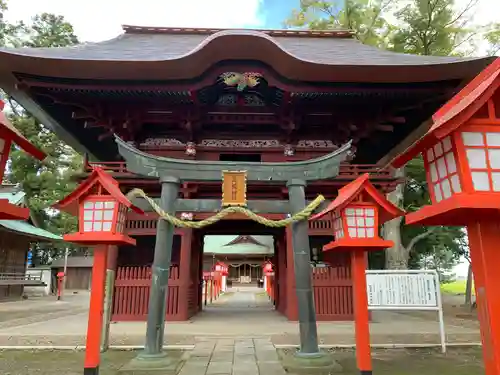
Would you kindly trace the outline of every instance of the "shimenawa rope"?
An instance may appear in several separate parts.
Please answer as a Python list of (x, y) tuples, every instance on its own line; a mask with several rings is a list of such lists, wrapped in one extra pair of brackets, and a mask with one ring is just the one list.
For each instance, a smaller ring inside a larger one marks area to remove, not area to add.
[(214, 215), (204, 220), (199, 221), (183, 220), (177, 218), (164, 211), (152, 198), (148, 197), (144, 191), (140, 189), (133, 189), (127, 194), (127, 198), (131, 200), (138, 197), (144, 198), (158, 215), (163, 219), (167, 221), (174, 226), (184, 228), (198, 229), (215, 223), (222, 219), (226, 216), (233, 213), (240, 213), (245, 215), (250, 219), (266, 226), (275, 228), (284, 227), (292, 223), (304, 220), (310, 217), (313, 212), (325, 199), (322, 195), (320, 195), (301, 211), (288, 218), (279, 220), (271, 220), (256, 214), (247, 208), (238, 206), (226, 207)]

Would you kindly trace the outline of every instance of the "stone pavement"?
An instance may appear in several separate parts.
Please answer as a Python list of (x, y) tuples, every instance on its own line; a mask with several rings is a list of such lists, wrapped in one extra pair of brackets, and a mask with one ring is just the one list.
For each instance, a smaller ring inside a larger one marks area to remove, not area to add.
[[(206, 338), (217, 339), (269, 339), (276, 345), (296, 345), (299, 341), (297, 322), (291, 322), (274, 310), (267, 297), (262, 296), (262, 289), (253, 288), (233, 288), (230, 293), (218, 300), (188, 322), (167, 322), (165, 338), (166, 344), (193, 345)], [(55, 346), (79, 346), (85, 344), (87, 313), (85, 305), (88, 301), (88, 296), (70, 296), (63, 302), (56, 302), (54, 297), (43, 300), (30, 300), (4, 304), (0, 304), (0, 346), (50, 345)], [(439, 344), (437, 316), (431, 320), (404, 314), (389, 312), (375, 312), (370, 326), (372, 344)], [(319, 322), (318, 329), (321, 344), (330, 345), (354, 345), (354, 328), (352, 322)], [(124, 322), (111, 325), (111, 345), (143, 345), (145, 333), (145, 322)], [(477, 323), (445, 319), (447, 338), (447, 342), (480, 342), (480, 337)]]
[(203, 340), (197, 343), (185, 365), (183, 367), (178, 375), (284, 375), (286, 374), (281, 365), (275, 348), (269, 339), (218, 339), (216, 340)]

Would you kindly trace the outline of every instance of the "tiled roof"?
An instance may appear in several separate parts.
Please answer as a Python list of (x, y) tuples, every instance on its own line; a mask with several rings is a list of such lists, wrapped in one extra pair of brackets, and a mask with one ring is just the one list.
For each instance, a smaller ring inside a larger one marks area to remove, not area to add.
[(252, 36), (274, 44), (276, 48), (302, 61), (330, 65), (421, 65), (444, 64), (469, 60), (475, 60), (456, 57), (425, 56), (397, 53), (388, 51), (365, 45), (353, 38), (339, 37), (319, 37), (312, 35), (303, 35), (299, 34), (282, 36), (276, 31), (242, 30), (221, 30), (211, 34), (208, 32), (204, 34), (195, 31), (182, 33), (178, 32), (165, 33), (155, 32), (148, 33), (147, 29), (140, 33), (127, 32), (113, 39), (97, 43), (88, 43), (75, 46), (55, 48), (2, 48), (0, 51), (13, 54), (42, 58), (76, 60), (139, 61), (159, 61), (179, 59), (195, 53), (221, 39), (221, 42), (229, 37), (235, 39)]

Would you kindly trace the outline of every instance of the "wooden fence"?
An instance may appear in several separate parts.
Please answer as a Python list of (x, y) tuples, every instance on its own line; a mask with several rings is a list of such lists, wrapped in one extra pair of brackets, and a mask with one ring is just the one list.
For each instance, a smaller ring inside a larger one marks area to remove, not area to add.
[[(151, 280), (151, 267), (118, 267), (116, 275), (112, 314), (112, 321), (145, 321), (147, 318)], [(170, 321), (180, 320), (180, 302), (179, 289), (180, 283), (179, 266), (173, 265), (170, 270), (169, 284), (167, 300), (166, 315), (166, 319)]]

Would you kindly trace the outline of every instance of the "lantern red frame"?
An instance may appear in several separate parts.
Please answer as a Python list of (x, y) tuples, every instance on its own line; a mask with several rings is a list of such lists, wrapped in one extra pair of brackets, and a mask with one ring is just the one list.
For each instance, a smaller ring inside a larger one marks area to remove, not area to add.
[[(333, 215), (334, 220), (339, 220), (343, 222), (342, 232), (349, 232), (348, 209), (370, 208), (374, 210), (374, 216), (373, 237), (359, 237), (359, 228), (366, 228), (366, 226), (359, 226), (356, 217), (352, 229), (356, 230), (356, 237), (339, 232), (338, 226), (334, 226), (335, 240), (323, 246), (323, 251), (349, 251), (351, 258), (351, 269), (354, 291), (353, 295), (355, 315), (355, 327), (356, 357), (358, 369), (363, 374), (372, 374), (370, 341), (368, 301), (367, 295), (366, 272), (365, 272), (367, 264), (366, 251), (381, 250), (393, 246), (393, 242), (379, 237), (378, 225), (403, 215), (403, 211), (390, 202), (370, 183), (368, 174), (364, 174), (339, 190), (337, 198), (323, 211), (311, 217), (310, 220), (316, 220), (328, 215)], [(364, 225), (366, 225), (366, 219), (372, 217), (365, 215), (363, 210)]]
[[(45, 159), (46, 154), (37, 148), (26, 139), (12, 124), (3, 111), (5, 103), (0, 99), (0, 141), (3, 141), (3, 148), (0, 146), (0, 181), (2, 181), (4, 176), (7, 161), (9, 157), (11, 145), (15, 143), (22, 149), (29, 154), (39, 160)], [(29, 208), (25, 208), (9, 203), (9, 199), (0, 199), (0, 220), (25, 220), (29, 218), (30, 212)]]
[[(471, 260), (481, 332), (484, 365), (486, 375), (500, 375), (500, 321), (494, 317), (500, 316), (500, 275), (498, 268), (500, 257), (498, 246), (500, 239), (500, 187), (494, 185), (494, 174), (500, 172), (493, 164), (498, 164), (498, 153), (500, 133), (500, 58), (496, 58), (491, 64), (438, 111), (434, 114), (432, 127), (419, 141), (392, 162), (395, 167), (400, 167), (422, 152), (426, 160), (427, 182), (432, 185), (432, 177), (427, 150), (448, 137), (453, 140), (456, 160), (456, 169), (460, 175), (461, 189), (441, 200), (435, 195), (431, 196), (433, 203), (405, 216), (407, 224), (430, 225), (458, 225), (467, 227)], [(476, 145), (485, 151), (483, 160), (483, 153), (469, 153)], [(482, 176), (473, 174), (477, 169)], [(490, 154), (491, 149), (496, 151)]]
[[(132, 204), (125, 195), (121, 192), (118, 182), (107, 173), (100, 168), (95, 168), (88, 178), (77, 187), (74, 191), (59, 202), (53, 207), (79, 217), (79, 230), (77, 233), (67, 234), (63, 236), (65, 241), (90, 245), (125, 245), (123, 244), (135, 245), (136, 240), (124, 234), (125, 229), (126, 211), (131, 209), (140, 214), (144, 213), (141, 209)], [(92, 219), (86, 218), (84, 212), (92, 212)], [(102, 227), (106, 223), (111, 223), (109, 229), (103, 230)], [(94, 207), (86, 209), (86, 203), (94, 203)], [(95, 223), (101, 223), (101, 229), (95, 230)], [(86, 230), (86, 223), (91, 223), (92, 230)], [(105, 217), (107, 212), (112, 212), (111, 219)], [(102, 212), (100, 218), (96, 218), (95, 212)], [(106, 203), (113, 203), (113, 207), (106, 208)], [(98, 202), (102, 202), (102, 208), (96, 207)], [(97, 192), (101, 194), (94, 194)]]

